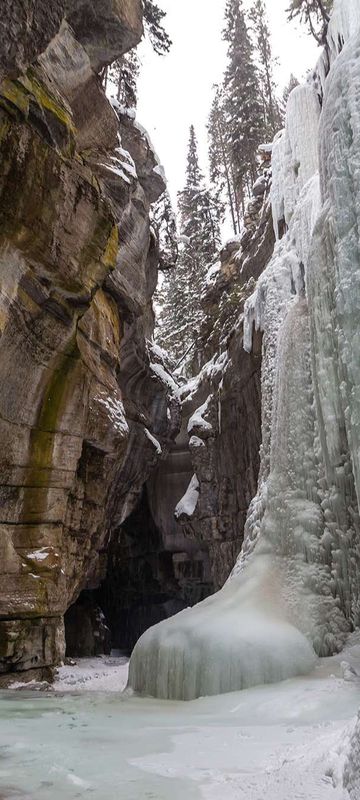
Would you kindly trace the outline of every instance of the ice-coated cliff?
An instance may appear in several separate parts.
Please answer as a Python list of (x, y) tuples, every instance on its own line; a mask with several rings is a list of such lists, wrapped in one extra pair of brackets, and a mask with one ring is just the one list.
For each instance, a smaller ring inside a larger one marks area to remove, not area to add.
[(137, 644), (130, 664), (130, 685), (137, 691), (163, 697), (186, 699), (278, 680), (309, 670), (316, 657), (340, 650), (352, 625), (359, 623), (360, 549), (359, 541), (360, 329), (359, 245), (360, 103), (360, 0), (336, 0), (330, 25), (328, 46), (309, 82), (293, 91), (288, 102), (285, 131), (277, 137), (273, 147), (272, 205), (276, 242), (274, 254), (245, 307), (244, 348), (251, 351), (254, 331), (262, 331), (262, 445), (258, 491), (249, 509), (242, 552), (225, 587), (206, 601), (147, 631)]

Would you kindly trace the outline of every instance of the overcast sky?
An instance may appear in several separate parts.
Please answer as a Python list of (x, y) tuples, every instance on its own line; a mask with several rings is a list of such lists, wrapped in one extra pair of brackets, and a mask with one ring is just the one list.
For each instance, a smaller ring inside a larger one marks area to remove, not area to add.
[[(173, 42), (170, 54), (163, 57), (155, 55), (147, 43), (140, 46), (139, 51), (142, 67), (139, 88), (138, 119), (148, 130), (167, 174), (170, 192), (175, 200), (177, 190), (183, 188), (187, 145), (190, 125), (194, 124), (198, 137), (202, 169), (207, 170), (207, 147), (206, 124), (211, 104), (213, 84), (221, 81), (226, 59), (225, 47), (221, 37), (223, 23), (225, 0), (159, 0), (159, 4), (167, 12), (166, 27)], [(316, 44), (302, 27), (287, 22), (286, 11), (290, 0), (266, 0), (271, 29), (273, 54), (280, 60), (275, 76), (282, 90), (287, 83), (292, 71), (300, 80), (315, 63), (317, 58)]]

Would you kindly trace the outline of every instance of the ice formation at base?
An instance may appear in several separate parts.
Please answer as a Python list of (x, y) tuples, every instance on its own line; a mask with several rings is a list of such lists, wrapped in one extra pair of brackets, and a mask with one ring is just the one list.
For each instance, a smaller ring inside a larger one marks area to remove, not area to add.
[(147, 631), (139, 641), (131, 658), (129, 683), (135, 690), (162, 698), (191, 699), (200, 695), (221, 693), (286, 678), (310, 670), (316, 656), (329, 655), (341, 649), (351, 625), (359, 623), (360, 526), (359, 521), (360, 477), (360, 264), (359, 222), (360, 194), (360, 0), (336, 0), (329, 32), (328, 75), (325, 80), (325, 60), (306, 85), (293, 90), (289, 98), (285, 130), (274, 142), (272, 201), (276, 237), (286, 223), (287, 233), (278, 241), (272, 258), (245, 310), (244, 348), (251, 350), (253, 328), (263, 330), (262, 401), (263, 405), (261, 463), (258, 492), (249, 509), (243, 549), (226, 586), (216, 595)]
[(344, 785), (348, 792), (351, 800), (357, 800), (360, 796), (360, 712), (357, 721), (349, 743), (347, 757), (345, 764), (343, 780), (344, 780)]
[(221, 591), (191, 609), (184, 610), (171, 620), (166, 620), (148, 630), (142, 637), (135, 649), (131, 660), (129, 682), (132, 687), (153, 696), (183, 700), (190, 700), (200, 696), (213, 695), (246, 688), (255, 684), (269, 683), (310, 671), (315, 661), (314, 651), (304, 636), (285, 617), (278, 598), (278, 591), (282, 581), (281, 564), (275, 569), (268, 554), (263, 552), (250, 564), (240, 580), (228, 581)]

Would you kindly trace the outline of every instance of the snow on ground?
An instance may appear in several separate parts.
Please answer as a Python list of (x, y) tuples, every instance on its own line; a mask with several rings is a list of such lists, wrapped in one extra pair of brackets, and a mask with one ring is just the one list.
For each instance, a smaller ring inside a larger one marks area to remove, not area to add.
[(348, 753), (348, 744), (354, 728), (354, 714), (360, 703), (360, 637), (359, 633), (350, 637), (350, 643), (339, 656), (320, 660), (311, 675), (234, 693), (182, 703), (139, 698), (119, 693), (126, 680), (127, 663), (123, 658), (105, 657), (79, 660), (76, 666), (61, 668), (54, 692), (43, 693), (6, 691), (0, 694), (0, 794), (1, 800), (71, 800), (90, 797), (94, 800), (250, 800), (350, 800), (341, 782)]
[(79, 691), (122, 692), (127, 683), (129, 659), (127, 657), (109, 656), (100, 656), (98, 657), (77, 659), (74, 665), (65, 665), (57, 669), (56, 673), (56, 677), (52, 688), (56, 691), (62, 692), (71, 691)]

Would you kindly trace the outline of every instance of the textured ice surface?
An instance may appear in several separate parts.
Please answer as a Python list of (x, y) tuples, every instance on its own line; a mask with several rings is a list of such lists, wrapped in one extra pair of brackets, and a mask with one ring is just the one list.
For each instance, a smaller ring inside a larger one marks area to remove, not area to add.
[(336, 58), (343, 46), (360, 28), (360, 6), (358, 0), (335, 0), (328, 31), (328, 42), (330, 49), (332, 59)]
[[(184, 703), (160, 701), (86, 691), (97, 687), (113, 689), (117, 667), (107, 665), (108, 659), (91, 659), (93, 679), (89, 680), (90, 660), (82, 661), (78, 667), (63, 668), (59, 687), (67, 692), (50, 696), (43, 692), (9, 692), (0, 694), (0, 749), (1, 753), (0, 796), (6, 800), (86, 800), (220, 800), (335, 800), (350, 800), (343, 788), (342, 772), (348, 758), (350, 740), (354, 731), (354, 710), (360, 703), (360, 685), (358, 680), (344, 681), (340, 665), (341, 658), (345, 658), (353, 670), (360, 668), (359, 649), (354, 646), (340, 656), (322, 661), (311, 675), (272, 686), (254, 688), (236, 693)], [(107, 668), (110, 674), (107, 682), (98, 678)], [(353, 793), (352, 800), (358, 800), (359, 794)]]
[(350, 796), (351, 800), (359, 800), (360, 796), (360, 713), (354, 728), (346, 744), (347, 746), (344, 753), (345, 758), (343, 780), (344, 780), (344, 784)]
[(148, 630), (142, 637), (136, 646), (131, 659), (129, 677), (130, 685), (156, 697), (189, 700), (205, 695), (214, 695), (246, 688), (255, 684), (269, 683), (310, 671), (315, 661), (314, 651), (303, 635), (290, 622), (279, 601), (279, 590), (283, 581), (281, 561), (275, 567), (265, 552), (252, 562), (244, 573), (227, 582), (221, 591), (196, 606), (183, 611), (174, 618), (164, 621)]
[(338, 50), (334, 54), (321, 105), (316, 85), (310, 81), (290, 94), (284, 131), (274, 142), (272, 203), (275, 233), (287, 228), (245, 308), (244, 348), (251, 351), (253, 329), (263, 330), (262, 391), (262, 446), (258, 492), (249, 509), (243, 549), (225, 588), (213, 597), (146, 632), (135, 647), (130, 666), (130, 684), (138, 691), (163, 697), (188, 699), (278, 680), (309, 670), (316, 653), (324, 657), (341, 649), (351, 624), (359, 624), (360, 525), (358, 512), (360, 496), (360, 247), (358, 234), (360, 201), (360, 2), (335, 2), (335, 20), (330, 27), (331, 36), (340, 36)]
[(320, 138), (321, 183), (323, 203), (312, 241), (312, 249), (307, 278), (307, 287), (311, 324), (313, 371), (319, 433), (326, 480), (322, 503), (326, 525), (324, 544), (331, 552), (333, 578), (336, 584), (335, 591), (340, 598), (349, 618), (359, 624), (359, 553), (360, 531), (358, 511), (360, 495), (360, 248), (358, 234), (360, 199), (360, 38), (358, 33), (349, 40), (335, 62), (327, 79), (327, 86), (321, 119)]
[(271, 197), (275, 234), (278, 238), (278, 223), (283, 219), (289, 224), (304, 186), (318, 171), (318, 131), (320, 111), (320, 106), (316, 91), (312, 83), (296, 87), (290, 94), (287, 108), (285, 130), (276, 137), (273, 148), (272, 161), (272, 169), (273, 177), (271, 191)]
[(52, 686), (56, 692), (83, 691), (95, 691), (118, 692), (124, 689), (127, 683), (128, 669), (128, 658), (124, 656), (101, 656), (89, 658), (78, 658), (73, 666), (67, 665), (58, 668), (56, 671), (54, 684)]

